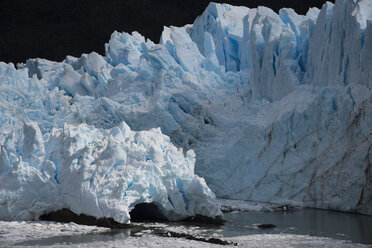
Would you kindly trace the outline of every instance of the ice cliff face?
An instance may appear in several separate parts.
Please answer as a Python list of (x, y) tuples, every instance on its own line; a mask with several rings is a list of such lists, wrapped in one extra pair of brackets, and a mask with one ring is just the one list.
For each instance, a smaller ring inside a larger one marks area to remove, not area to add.
[[(203, 32), (209, 32), (216, 42), (216, 55), (220, 64), (233, 60), (226, 69), (232, 71), (239, 70), (243, 83), (248, 82), (249, 86), (238, 88), (242, 89), (239, 115), (221, 125), (215, 124), (217, 129), (224, 126), (216, 135), (213, 142), (207, 141), (210, 146), (197, 149), (198, 159), (197, 172), (204, 177), (218, 196), (261, 201), (278, 202), (292, 201), (302, 203), (308, 206), (361, 212), (371, 214), (371, 120), (371, 88), (372, 84), (371, 69), (372, 41), (370, 40), (372, 29), (371, 21), (372, 5), (371, 1), (337, 1), (335, 6), (330, 3), (325, 4), (321, 10), (310, 9), (306, 16), (300, 16), (289, 9), (282, 9), (278, 16), (269, 9), (260, 7), (253, 10), (245, 9), (245, 16), (230, 6), (222, 5), (211, 5), (200, 18), (195, 21), (193, 29), (189, 32), (194, 41), (199, 44), (199, 49), (203, 54)], [(213, 173), (215, 167), (227, 169)], [(229, 98), (224, 104), (223, 108), (228, 104), (233, 104)], [(212, 119), (217, 123), (218, 116), (213, 114)], [(237, 111), (238, 107), (232, 107), (233, 111)], [(215, 109), (207, 112), (217, 113)]]
[[(113, 128), (101, 129), (81, 122), (78, 114), (84, 106), (97, 107), (97, 116), (91, 115), (91, 118), (97, 118), (96, 126), (109, 126), (110, 116), (99, 116), (98, 113), (112, 108), (108, 99), (102, 98), (97, 102), (92, 98), (81, 98), (78, 94), (74, 97), (68, 96), (66, 91), (57, 88), (47, 89), (53, 85), (53, 81), (39, 80), (35, 77), (29, 78), (27, 69), (15, 70), (13, 66), (0, 63), (1, 96), (0, 101), (1, 119), (0, 184), (0, 220), (36, 220), (40, 215), (66, 208), (77, 214), (83, 214), (100, 218), (112, 218), (119, 223), (127, 223), (130, 219), (130, 212), (139, 203), (152, 203), (157, 206), (161, 214), (169, 220), (179, 220), (192, 216), (200, 215), (213, 218), (222, 214), (215, 201), (215, 195), (208, 187), (203, 179), (194, 174), (195, 154), (191, 149), (185, 154), (171, 143), (169, 137), (162, 134), (159, 128), (138, 132), (132, 131), (125, 122), (117, 123)], [(72, 91), (85, 90), (73, 81), (77, 74), (72, 68), (63, 68), (63, 75), (57, 82)], [(51, 75), (58, 75), (57, 68), (52, 68)]]
[[(12, 65), (0, 64), (1, 153), (0, 182), (1, 218), (27, 216), (25, 212), (13, 212), (21, 205), (36, 211), (66, 206), (74, 211), (99, 216), (112, 216), (121, 221), (126, 221), (131, 207), (140, 202), (156, 202), (171, 220), (194, 214), (212, 216), (220, 214), (213, 202), (213, 194), (199, 177), (193, 175), (192, 153), (186, 153), (186, 158), (158, 131), (149, 129), (160, 127), (162, 132), (170, 137), (171, 142), (185, 151), (192, 149), (196, 152), (195, 172), (204, 177), (209, 187), (220, 197), (279, 203), (296, 203), (312, 207), (343, 210), (372, 214), (372, 73), (372, 3), (368, 0), (338, 0), (336, 4), (326, 3), (322, 9), (310, 9), (306, 16), (297, 15), (292, 9), (283, 9), (277, 14), (265, 7), (251, 9), (211, 3), (204, 13), (190, 26), (165, 28), (159, 44), (146, 40), (138, 33), (129, 34), (114, 32), (106, 48), (106, 57), (93, 53), (76, 58), (68, 57), (60, 63), (37, 59), (30, 60), (16, 71)], [(27, 195), (36, 195), (44, 203), (42, 208), (31, 200)], [(47, 190), (45, 194), (28, 187), (29, 182)], [(168, 147), (177, 159), (167, 156), (159, 145)], [(132, 179), (134, 185), (129, 198), (123, 197)], [(123, 161), (132, 161), (127, 171)], [(88, 166), (94, 160), (94, 169)]]

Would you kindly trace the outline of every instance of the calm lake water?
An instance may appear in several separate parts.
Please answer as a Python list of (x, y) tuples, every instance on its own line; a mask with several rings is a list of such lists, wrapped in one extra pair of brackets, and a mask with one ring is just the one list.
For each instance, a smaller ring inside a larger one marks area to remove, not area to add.
[[(302, 210), (281, 212), (268, 212), (270, 213), (255, 212), (229, 213), (225, 215), (228, 222), (221, 228), (225, 237), (229, 237), (237, 235), (243, 235), (267, 233), (275, 234), (280, 233), (298, 234), (339, 239), (350, 240), (355, 243), (372, 244), (372, 217), (358, 214), (346, 213), (332, 211), (311, 209), (306, 209)], [(263, 230), (255, 228), (255, 224), (260, 224), (263, 223), (275, 224), (277, 228)]]
[[(310, 209), (299, 210), (283, 212), (249, 212), (227, 213), (225, 215), (226, 223), (221, 227), (203, 224), (200, 225), (180, 222), (167, 223), (135, 224), (131, 228), (111, 231), (103, 234), (85, 235), (54, 237), (43, 239), (23, 242), (18, 245), (35, 246), (48, 246), (56, 244), (78, 244), (98, 241), (123, 240), (138, 233), (145, 230), (155, 233), (161, 230), (165, 231), (170, 230), (190, 230), (190, 233), (200, 236), (209, 237), (218, 235), (226, 240), (232, 237), (259, 234), (292, 234), (307, 235), (317, 237), (323, 237), (342, 240), (349, 240), (354, 243), (368, 244), (372, 244), (372, 217), (356, 214)], [(265, 229), (261, 229), (256, 226), (259, 224), (274, 224), (277, 228)]]

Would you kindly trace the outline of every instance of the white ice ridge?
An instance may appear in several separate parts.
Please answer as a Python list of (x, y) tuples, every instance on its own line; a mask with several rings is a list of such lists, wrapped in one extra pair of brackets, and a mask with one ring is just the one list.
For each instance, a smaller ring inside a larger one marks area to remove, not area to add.
[[(142, 131), (160, 127), (162, 132), (170, 137), (170, 141), (185, 152), (192, 149), (196, 152), (195, 173), (203, 178), (217, 196), (225, 198), (307, 206), (372, 214), (372, 5), (370, 0), (337, 0), (335, 5), (328, 2), (321, 9), (311, 8), (305, 16), (298, 15), (291, 9), (283, 9), (277, 14), (264, 6), (254, 9), (211, 3), (205, 11), (193, 24), (182, 27), (165, 27), (159, 44), (155, 44), (135, 32), (131, 34), (114, 32), (106, 48), (106, 56), (93, 53), (76, 58), (69, 56), (62, 62), (53, 62), (42, 59), (31, 59), (15, 68), (12, 64), (0, 63), (0, 108), (1, 178), (9, 178), (15, 184), (0, 182), (0, 214), (16, 219), (26, 215), (10, 215), (11, 211), (37, 202), (17, 193), (42, 187), (36, 185), (47, 177), (43, 169), (51, 161), (57, 169), (83, 167), (82, 160), (71, 156), (79, 146), (82, 153), (100, 157), (100, 153), (90, 154), (86, 141), (72, 138), (70, 148), (66, 147), (64, 130), (76, 128), (80, 132), (91, 130), (84, 135), (96, 143), (111, 139), (109, 133), (127, 123), (133, 131)], [(174, 216), (199, 214), (211, 216), (219, 213), (213, 203), (213, 195), (199, 178), (186, 201), (196, 201), (195, 207), (174, 207)], [(167, 180), (159, 175), (169, 175), (166, 167), (156, 164), (160, 171), (151, 171), (159, 184), (148, 184), (146, 177), (138, 178), (138, 184), (144, 185), (136, 194), (144, 198), (141, 191), (153, 186), (165, 195), (172, 191), (172, 187), (157, 188)], [(122, 175), (123, 185), (102, 178), (102, 184), (108, 183), (107, 188), (97, 186), (97, 213), (103, 216), (98, 203), (107, 199), (108, 192), (114, 194), (116, 187), (124, 187), (132, 174)], [(129, 205), (122, 205), (118, 199), (104, 213), (113, 216), (123, 207), (119, 220), (128, 220)], [(73, 211), (85, 213), (81, 199), (92, 199), (80, 192), (78, 186), (74, 205), (70, 202)], [(171, 219), (173, 215), (168, 210), (169, 202), (160, 200), (156, 202)], [(63, 188), (56, 183), (56, 194), (47, 201), (63, 197)], [(81, 176), (70, 176), (72, 184), (85, 185)], [(187, 159), (181, 158), (174, 168), (185, 168)], [(176, 188), (181, 203), (186, 204), (182, 191)], [(169, 180), (185, 179), (179, 174), (170, 175)], [(113, 153), (111, 160), (113, 164), (122, 159)], [(53, 208), (61, 206), (54, 202), (44, 205)], [(143, 146), (153, 147), (147, 138)], [(58, 155), (63, 146), (66, 155)], [(193, 193), (198, 190), (208, 197)], [(166, 139), (158, 132), (159, 140)], [(18, 187), (17, 182), (28, 187)], [(49, 193), (39, 193), (39, 198)], [(41, 179), (31, 176), (40, 174)], [(205, 214), (204, 207), (211, 210)]]

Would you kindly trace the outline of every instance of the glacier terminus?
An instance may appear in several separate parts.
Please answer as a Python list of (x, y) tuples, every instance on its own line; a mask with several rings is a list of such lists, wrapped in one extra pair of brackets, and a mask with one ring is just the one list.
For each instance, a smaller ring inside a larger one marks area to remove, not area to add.
[(181, 220), (191, 216), (218, 217), (222, 215), (215, 197), (355, 212), (372, 215), (372, 0), (336, 0), (335, 4), (328, 2), (320, 9), (312, 8), (304, 15), (298, 15), (291, 9), (281, 9), (278, 14), (266, 7), (250, 8), (212, 3), (192, 24), (181, 27), (165, 27), (158, 45), (137, 33), (114, 32), (105, 47), (105, 57), (94, 52), (77, 57), (68, 56), (61, 63), (38, 58), (16, 65), (0, 62), (0, 220), (36, 220), (43, 214), (66, 208), (77, 214), (84, 214), (98, 218), (111, 218), (120, 223), (130, 223), (130, 210), (140, 203), (154, 203), (168, 220)]

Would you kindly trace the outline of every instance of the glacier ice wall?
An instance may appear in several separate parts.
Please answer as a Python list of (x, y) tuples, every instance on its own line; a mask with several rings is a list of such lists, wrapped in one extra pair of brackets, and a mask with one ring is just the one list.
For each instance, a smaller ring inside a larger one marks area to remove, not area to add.
[[(223, 131), (216, 133), (215, 141), (209, 143), (209, 148), (202, 147), (199, 151), (197, 172), (204, 177), (217, 195), (222, 197), (270, 202), (298, 202), (307, 206), (352, 211), (358, 211), (371, 214), (370, 206), (371, 202), (371, 97), (372, 43), (370, 39), (372, 28), (371, 23), (372, 3), (368, 1), (336, 1), (336, 5), (327, 2), (321, 10), (311, 8), (305, 16), (299, 16), (290, 9), (281, 9), (278, 15), (268, 8), (249, 9), (241, 8), (246, 14), (242, 21), (240, 12), (235, 15), (230, 14), (235, 9), (226, 5), (210, 5), (203, 15), (195, 21), (191, 36), (196, 43), (203, 39), (203, 31), (210, 32), (214, 39), (222, 41), (227, 45), (221, 46), (222, 52), (216, 52), (218, 59), (227, 61), (221, 54), (228, 54), (230, 58), (237, 58), (242, 81), (248, 83), (241, 94), (242, 105), (249, 105), (242, 111), (240, 116), (224, 126)], [(234, 54), (229, 50), (231, 43), (238, 44)], [(211, 173), (215, 167), (227, 169)], [(236, 68), (226, 67), (227, 70), (238, 70)], [(231, 15), (236, 18), (230, 21)], [(239, 28), (242, 22), (244, 29)], [(219, 117), (211, 116), (214, 120)]]
[[(76, 91), (85, 92), (82, 85), (76, 85), (77, 72), (69, 67), (61, 69), (64, 75), (59, 78), (58, 85), (68, 86), (75, 97), (69, 96), (67, 90), (61, 90), (57, 87), (48, 89), (55, 82), (39, 80), (35, 77), (29, 78), (27, 69), (16, 70), (11, 64), (7, 65), (0, 62), (0, 89), (1, 132), (0, 169), (0, 220), (34, 220), (43, 214), (66, 208), (77, 214), (83, 214), (100, 218), (111, 218), (120, 223), (128, 223), (130, 219), (130, 211), (139, 203), (153, 203), (168, 220), (180, 220), (192, 216), (200, 215), (213, 218), (222, 215), (215, 200), (215, 195), (208, 187), (203, 179), (194, 174), (195, 154), (192, 150), (183, 153), (181, 148), (176, 148), (170, 141), (169, 137), (162, 134), (159, 128), (138, 132), (132, 131), (125, 122), (116, 123), (114, 127), (103, 129), (81, 122), (77, 114), (84, 105), (94, 107), (94, 99), (81, 98)], [(98, 111), (111, 108), (108, 101), (103, 98), (98, 106)], [(91, 118), (101, 118), (99, 123), (108, 125), (110, 118), (106, 116), (91, 116)], [(52, 63), (51, 75), (58, 77), (58, 64)], [(38, 66), (42, 66), (41, 60)]]
[[(335, 5), (326, 2), (321, 10), (312, 7), (305, 16), (298, 15), (291, 9), (282, 9), (278, 14), (265, 7), (254, 9), (211, 3), (205, 11), (193, 24), (182, 27), (165, 27), (159, 44), (155, 44), (135, 32), (131, 34), (114, 32), (106, 48), (106, 56), (93, 53), (76, 58), (69, 56), (60, 63), (35, 58), (15, 69), (10, 65), (2, 64), (0, 68), (1, 100), (1, 144), (15, 144), (2, 147), (1, 161), (20, 160), (9, 153), (25, 157), (33, 164), (39, 163), (44, 156), (50, 156), (50, 152), (37, 147), (45, 146), (55, 130), (64, 130), (65, 123), (81, 129), (88, 128), (102, 137), (126, 122), (132, 130), (139, 131), (160, 127), (162, 132), (170, 137), (171, 142), (185, 151), (192, 149), (196, 152), (195, 172), (204, 177), (209, 187), (220, 197), (279, 203), (294, 203), (306, 206), (372, 214), (372, 104), (371, 88), (372, 84), (372, 3), (368, 0), (337, 0)], [(38, 123), (31, 137), (43, 135), (36, 145), (23, 148), (23, 143), (30, 143), (21, 135), (27, 128), (22, 123)], [(71, 168), (75, 166), (72, 161), (65, 161)], [(208, 190), (203, 184), (199, 189)]]

